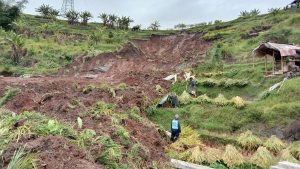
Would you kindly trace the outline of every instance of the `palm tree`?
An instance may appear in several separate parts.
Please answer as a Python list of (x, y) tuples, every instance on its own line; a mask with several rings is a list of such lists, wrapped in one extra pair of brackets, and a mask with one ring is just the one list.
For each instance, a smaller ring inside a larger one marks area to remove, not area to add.
[(279, 8), (272, 8), (268, 10), (269, 12), (270, 13), (275, 16), (275, 15), (279, 14), (281, 9)]
[(108, 26), (109, 19), (108, 21), (108, 15), (104, 13), (103, 13), (99, 15), (99, 18), (101, 18), (103, 25), (104, 26)]
[(68, 20), (68, 23), (72, 25), (78, 23), (79, 18), (80, 14), (78, 12), (74, 11), (68, 11), (65, 15)]
[(80, 16), (82, 20), (82, 22), (80, 22), (84, 25), (87, 25), (88, 21), (92, 18), (92, 14), (88, 11), (85, 11), (81, 13)]
[(258, 9), (253, 9), (252, 11), (251, 9), (250, 15), (252, 16), (256, 16), (260, 14), (260, 10)]
[(241, 11), (240, 13), (240, 17), (249, 17), (250, 15), (251, 14), (247, 11)]
[(116, 15), (112, 14), (113, 15), (108, 15), (109, 27), (113, 29), (114, 27), (115, 29), (115, 25), (118, 18)]
[(158, 22), (157, 20), (153, 22), (153, 24), (152, 22), (148, 28), (149, 29), (154, 31), (159, 30), (160, 26), (159, 20)]
[(40, 13), (42, 17), (46, 18), (55, 19), (59, 16), (59, 11), (48, 5), (42, 4), (39, 8), (35, 9), (37, 10), (35, 11)]
[(49, 16), (50, 18), (56, 20), (59, 15), (60, 12), (58, 10), (51, 8), (50, 7)]
[(11, 57), (12, 61), (16, 64), (18, 63), (21, 57), (25, 56), (27, 52), (26, 48), (23, 48), (25, 43), (25, 42), (24, 38), (20, 35), (17, 34), (13, 32), (11, 32), (7, 34), (4, 40), (4, 44), (5, 43), (11, 46)]
[(42, 17), (47, 18), (49, 17), (51, 8), (49, 5), (42, 4), (39, 8), (36, 9), (36, 12), (40, 13)]

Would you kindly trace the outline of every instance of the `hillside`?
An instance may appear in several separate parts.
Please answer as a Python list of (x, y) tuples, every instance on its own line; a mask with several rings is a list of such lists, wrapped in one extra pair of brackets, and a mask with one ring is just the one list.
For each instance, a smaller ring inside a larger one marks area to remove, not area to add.
[[(252, 50), (265, 40), (281, 43), (300, 44), (300, 16), (299, 9), (289, 9), (270, 14), (242, 17), (232, 21), (207, 24), (183, 30), (140, 31), (109, 29), (98, 23), (90, 23), (86, 26), (80, 25), (69, 25), (66, 21), (45, 19), (37, 16), (23, 15), (14, 25), (15, 33), (0, 31), (0, 38), (10, 38), (23, 45), (21, 52), (27, 53), (17, 63), (12, 61), (10, 43), (1, 43), (0, 60), (0, 140), (1, 167), (6, 168), (17, 160), (16, 153), (20, 155), (20, 161), (27, 161), (28, 165), (36, 164), (38, 168), (69, 168), (73, 167), (80, 168), (171, 168), (168, 161), (173, 158), (218, 168), (267, 168), (281, 160), (296, 162), (300, 161), (299, 133), (300, 127), (299, 123), (300, 101), (299, 92), (300, 78), (288, 79), (279, 90), (268, 92), (269, 87), (283, 80), (284, 75), (265, 77), (264, 72), (265, 66), (263, 60), (257, 59), (253, 66)], [(172, 144), (164, 132), (169, 130), (171, 121), (176, 113), (179, 113), (183, 129), (182, 136), (178, 141)], [(177, 109), (165, 107), (157, 109), (156, 105), (161, 98), (170, 93), (174, 93), (178, 96), (181, 106)], [(189, 83), (183, 79), (183, 73), (189, 71), (195, 76), (197, 81), (197, 93), (198, 97), (194, 98), (187, 94)], [(174, 83), (162, 79), (178, 72), (178, 81)]]

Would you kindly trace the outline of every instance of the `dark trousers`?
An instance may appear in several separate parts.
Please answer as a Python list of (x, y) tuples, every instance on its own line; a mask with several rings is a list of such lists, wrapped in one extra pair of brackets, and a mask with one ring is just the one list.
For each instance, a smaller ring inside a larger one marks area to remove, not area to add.
[(171, 136), (171, 141), (173, 142), (177, 141), (178, 137), (179, 139), (179, 133), (180, 135), (179, 130), (176, 130), (172, 129)]

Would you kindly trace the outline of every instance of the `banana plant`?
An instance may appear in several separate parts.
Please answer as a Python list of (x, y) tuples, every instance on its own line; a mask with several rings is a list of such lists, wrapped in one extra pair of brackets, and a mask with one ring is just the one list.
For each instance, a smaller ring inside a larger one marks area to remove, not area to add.
[(19, 63), (20, 58), (24, 57), (27, 53), (27, 49), (25, 48), (24, 47), (25, 43), (25, 39), (21, 36), (23, 35), (19, 35), (13, 32), (11, 32), (6, 35), (2, 44), (6, 44), (11, 46), (11, 58), (14, 63)]

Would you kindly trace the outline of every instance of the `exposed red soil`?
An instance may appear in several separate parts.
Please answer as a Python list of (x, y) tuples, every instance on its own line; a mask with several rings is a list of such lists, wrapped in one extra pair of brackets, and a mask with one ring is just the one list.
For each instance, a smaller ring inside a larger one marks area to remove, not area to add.
[(82, 150), (70, 143), (66, 138), (57, 136), (50, 136), (44, 137), (34, 139), (24, 140), (24, 142), (17, 143), (12, 145), (6, 152), (3, 157), (4, 164), (7, 164), (10, 160), (14, 153), (19, 147), (24, 146), (24, 151), (30, 152), (34, 154), (38, 154), (39, 160), (39, 164), (38, 168), (49, 169), (75, 168), (94, 169), (101, 169), (106, 168), (94, 162), (93, 158), (89, 156), (89, 153)]
[[(201, 62), (210, 44), (201, 40), (201, 34), (179, 34), (181, 35), (161, 36), (154, 36), (146, 41), (137, 40), (129, 43), (120, 51), (115, 53), (102, 54), (93, 58), (89, 58), (81, 57), (76, 59), (73, 64), (64, 69), (57, 75), (50, 77), (26, 78), (0, 77), (0, 94), (3, 95), (6, 86), (17, 87), (21, 89), (21, 93), (6, 104), (5, 108), (18, 113), (25, 111), (36, 111), (55, 118), (61, 121), (65, 121), (76, 125), (76, 119), (84, 112), (88, 111), (94, 104), (100, 100), (117, 105), (117, 110), (121, 111), (125, 111), (135, 106), (140, 107), (142, 111), (153, 101), (160, 96), (155, 92), (155, 86), (159, 85), (166, 89), (170, 89), (171, 83), (162, 79), (167, 76), (174, 73), (183, 73), (184, 69), (192, 67)], [(132, 139), (142, 144), (149, 149), (149, 155), (146, 161), (149, 165), (154, 160), (162, 161), (166, 159), (163, 149), (166, 144), (155, 129), (131, 120), (127, 120), (125, 124), (126, 129), (130, 132)], [(84, 127), (93, 129), (99, 134), (107, 134), (112, 135), (114, 130), (109, 119), (95, 119), (88, 117), (84, 117)], [(126, 83), (130, 89), (124, 91), (116, 90), (116, 97), (114, 97), (108, 92), (101, 89), (94, 89), (87, 93), (82, 92), (83, 88), (90, 84), (97, 85), (104, 84), (108, 84), (112, 86), (116, 86), (121, 83)], [(110, 65), (109, 71), (103, 72), (95, 71), (99, 66)], [(73, 99), (78, 101), (82, 104), (76, 107), (70, 106)], [(61, 153), (68, 157), (69, 150), (61, 149)], [(44, 159), (46, 163), (52, 163), (50, 157)], [(56, 138), (49, 137), (50, 141), (54, 142)], [(43, 152), (39, 152), (39, 156), (43, 155)], [(52, 146), (54, 150), (59, 147)], [(87, 75), (94, 78), (86, 78)], [(67, 168), (67, 164), (62, 168)], [(81, 166), (78, 168), (86, 168)]]

